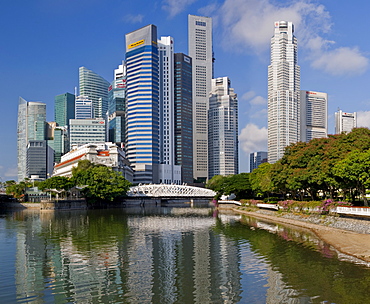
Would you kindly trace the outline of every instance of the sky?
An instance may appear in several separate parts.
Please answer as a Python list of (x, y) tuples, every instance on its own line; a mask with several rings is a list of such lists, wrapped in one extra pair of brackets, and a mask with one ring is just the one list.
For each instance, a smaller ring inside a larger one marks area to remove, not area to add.
[(281, 20), (293, 22), (298, 43), (298, 64), (301, 68), (301, 89), (328, 93), (328, 118), (329, 134), (334, 134), (334, 114), (338, 108), (346, 112), (357, 112), (359, 127), (370, 127), (370, 95), (367, 91), (370, 78), (369, 60), (370, 56), (370, 41), (368, 32), (370, 21), (368, 14), (370, 3), (358, 0), (347, 1), (341, 0), (312, 1), (308, 0), (281, 1), (277, 0), (96, 0), (14, 0), (10, 1), (0, 0), (0, 93), (0, 177), (3, 181), (17, 178), (17, 109), (20, 96), (29, 101), (40, 101), (47, 104), (47, 121), (54, 121), (54, 96), (68, 92), (73, 93), (78, 84), (78, 67), (83, 66), (103, 76), (110, 83), (113, 79), (113, 72), (124, 59), (125, 43), (125, 34), (149, 24), (155, 24), (158, 29), (158, 36), (174, 36), (175, 52), (187, 53), (187, 24), (188, 14), (213, 17), (213, 47), (216, 60), (214, 72), (215, 77), (229, 77), (239, 99), (239, 172), (249, 172), (249, 153), (257, 151), (267, 151), (267, 70), (270, 60), (270, 40), (274, 31), (274, 22)]

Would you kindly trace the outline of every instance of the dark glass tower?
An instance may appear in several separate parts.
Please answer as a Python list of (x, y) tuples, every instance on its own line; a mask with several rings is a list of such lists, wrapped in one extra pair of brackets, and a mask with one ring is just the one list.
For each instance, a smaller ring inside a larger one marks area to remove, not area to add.
[(182, 182), (187, 183), (193, 183), (193, 130), (192, 126), (193, 122), (192, 117), (193, 117), (192, 110), (192, 59), (188, 56), (182, 53), (176, 53), (174, 56), (175, 60), (174, 85), (175, 89), (174, 100), (174, 110), (175, 132), (175, 165), (182, 165)]
[(54, 105), (54, 119), (58, 126), (68, 126), (69, 122), (69, 119), (74, 119), (75, 117), (75, 95), (74, 95), (70, 93), (66, 93), (55, 96)]

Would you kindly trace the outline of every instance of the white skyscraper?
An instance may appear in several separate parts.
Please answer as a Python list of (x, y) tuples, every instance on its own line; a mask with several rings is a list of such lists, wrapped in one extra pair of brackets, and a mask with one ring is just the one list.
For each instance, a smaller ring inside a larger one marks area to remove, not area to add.
[(300, 132), (301, 141), (305, 142), (309, 142), (311, 139), (327, 137), (328, 130), (327, 125), (327, 117), (328, 97), (327, 93), (318, 92), (301, 90), (300, 101), (300, 106), (301, 118), (300, 123), (301, 127)]
[(335, 132), (336, 134), (340, 134), (343, 132), (351, 132), (353, 128), (357, 128), (357, 114), (356, 112), (352, 113), (344, 112), (340, 110), (338, 110), (335, 114), (335, 124), (336, 122), (335, 128)]
[(208, 142), (207, 119), (207, 112), (209, 108), (209, 94), (211, 90), (211, 81), (213, 77), (213, 62), (212, 39), (212, 19), (208, 17), (203, 17), (188, 15), (188, 52), (193, 61), (193, 178), (199, 181), (205, 181), (208, 175)]
[(224, 176), (236, 174), (238, 173), (238, 103), (237, 96), (234, 92), (234, 89), (230, 87), (230, 81), (228, 77), (221, 77), (216, 79), (212, 79), (212, 89), (209, 100), (208, 123), (208, 135), (209, 171), (209, 179), (216, 175), (222, 175)]
[(300, 140), (300, 101), (300, 68), (297, 64), (297, 38), (293, 35), (294, 29), (292, 22), (278, 21), (275, 24), (275, 30), (274, 35), (271, 40), (271, 63), (268, 68), (268, 161), (273, 164), (283, 156), (285, 147)]
[(169, 36), (167, 37), (162, 37), (158, 41), (159, 63), (159, 89), (160, 129), (160, 134), (159, 138), (160, 142), (160, 154), (159, 177), (159, 182), (169, 184), (174, 183), (181, 184), (181, 166), (175, 166), (174, 141), (174, 62), (174, 39)]

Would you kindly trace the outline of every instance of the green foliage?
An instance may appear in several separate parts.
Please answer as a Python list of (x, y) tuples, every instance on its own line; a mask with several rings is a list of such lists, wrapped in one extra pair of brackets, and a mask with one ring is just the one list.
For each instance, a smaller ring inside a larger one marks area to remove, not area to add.
[(362, 152), (356, 150), (347, 154), (345, 158), (338, 162), (333, 168), (333, 172), (344, 181), (344, 183), (355, 186), (360, 192), (366, 206), (368, 205), (366, 195), (366, 191), (370, 186), (370, 150)]
[(28, 188), (32, 186), (32, 184), (26, 180), (19, 183), (15, 183), (14, 181), (7, 181), (6, 184), (7, 185), (6, 190), (6, 194), (9, 195), (13, 196), (15, 198), (19, 199), (23, 199), (27, 188)]
[(117, 197), (125, 195), (128, 190), (131, 184), (122, 176), (120, 172), (113, 171), (112, 169), (104, 166), (92, 166), (85, 170), (77, 170), (73, 175), (72, 180), (75, 185), (85, 185), (89, 186), (84, 189), (84, 193), (86, 197), (90, 202), (103, 201), (112, 201)]
[(318, 194), (321, 193), (324, 197), (337, 198), (340, 189), (343, 196), (354, 198), (356, 192), (360, 193), (366, 206), (367, 202), (365, 194), (367, 189), (370, 188), (370, 151), (370, 130), (366, 128), (355, 128), (352, 132), (335, 135), (330, 135), (326, 138), (314, 139), (307, 143), (300, 142), (292, 144), (286, 148), (284, 156), (277, 162), (273, 164), (263, 164), (257, 169), (252, 172), (250, 176), (250, 183), (255, 194), (262, 194), (266, 197), (275, 192), (295, 199), (305, 200), (309, 197), (314, 201), (318, 199)]
[(217, 175), (215, 176), (207, 182), (206, 187), (216, 192), (216, 199), (219, 199), (222, 195), (226, 195), (235, 194), (236, 200), (240, 200), (242, 198), (248, 198), (252, 197), (252, 189), (250, 183), (249, 177), (249, 173), (240, 173), (240, 174), (225, 176)]
[(69, 180), (69, 178), (61, 176), (56, 176), (45, 180), (46, 181), (43, 181), (38, 184), (38, 188), (43, 191), (43, 190), (48, 189), (66, 190), (66, 191), (73, 187), (73, 183)]
[(77, 167), (73, 167), (72, 170), (72, 176), (75, 176), (78, 172), (83, 171), (85, 171), (89, 169), (90, 168), (98, 166), (88, 160), (80, 160), (78, 163)]
[(218, 199), (224, 194), (224, 190), (226, 183), (226, 177), (225, 177), (221, 175), (217, 175), (215, 176), (214, 176), (207, 182), (206, 187), (207, 188), (212, 190), (216, 192), (216, 194), (217, 192), (216, 199)]
[(256, 193), (260, 193), (265, 194), (270, 193), (274, 191), (274, 189), (272, 181), (272, 172), (271, 170), (273, 165), (272, 165), (268, 163), (263, 163), (256, 169), (250, 174), (250, 181), (251, 189)]

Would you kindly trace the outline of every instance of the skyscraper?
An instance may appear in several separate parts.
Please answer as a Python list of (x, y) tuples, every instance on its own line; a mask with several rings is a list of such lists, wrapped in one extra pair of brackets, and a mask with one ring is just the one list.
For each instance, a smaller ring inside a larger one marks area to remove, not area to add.
[(79, 67), (79, 95), (86, 96), (92, 101), (94, 110), (94, 118), (101, 118), (105, 116), (108, 108), (108, 94), (109, 82), (99, 75), (85, 67)]
[(188, 15), (188, 52), (193, 61), (193, 176), (195, 180), (205, 182), (208, 176), (208, 141), (207, 118), (207, 112), (209, 108), (209, 94), (211, 90), (211, 82), (213, 75), (213, 61), (212, 38), (212, 19), (208, 17), (204, 17)]
[(180, 184), (181, 182), (181, 166), (175, 165), (174, 140), (174, 71), (174, 39), (169, 36), (163, 37), (158, 41), (159, 63), (159, 113), (160, 117), (159, 132), (160, 162), (158, 172), (159, 182), (169, 184), (175, 183)]
[(29, 177), (27, 174), (27, 148), (29, 145), (29, 141), (34, 140), (41, 141), (45, 140), (46, 109), (46, 104), (41, 102), (28, 102), (20, 96), (18, 107), (17, 141), (18, 165), (18, 181), (21, 181)]
[(127, 138), (126, 154), (135, 172), (134, 179), (134, 183), (158, 183), (159, 147), (159, 78), (158, 61), (157, 28), (153, 25), (148, 25), (126, 35), (126, 54), (127, 76), (126, 114)]
[(174, 102), (174, 112), (175, 134), (175, 165), (181, 165), (181, 179), (183, 183), (193, 183), (193, 145), (192, 102), (192, 59), (188, 56), (182, 53), (177, 53), (174, 55), (175, 61), (174, 86), (175, 87)]
[(74, 95), (70, 93), (66, 93), (55, 96), (54, 105), (54, 119), (58, 126), (62, 126), (63, 127), (68, 125), (69, 121), (69, 119), (74, 119), (75, 117), (75, 95)]
[(76, 97), (75, 102), (75, 117), (72, 119), (90, 119), (94, 118), (94, 109), (92, 100), (86, 96), (81, 95)]
[(234, 89), (230, 87), (230, 81), (228, 77), (221, 77), (216, 79), (212, 79), (212, 89), (209, 100), (208, 123), (208, 132), (209, 174), (208, 178), (210, 179), (216, 175), (222, 175), (224, 176), (236, 174), (238, 173), (238, 105), (237, 96), (234, 92)]
[(309, 142), (311, 139), (327, 137), (327, 106), (328, 98), (327, 93), (318, 92), (301, 90), (300, 97), (300, 114), (301, 112), (300, 123), (301, 128), (300, 131), (300, 141)]
[(109, 88), (108, 93), (108, 113), (109, 135), (109, 141), (113, 142), (122, 146), (124, 145), (125, 139), (126, 128), (125, 124), (126, 122), (125, 118), (126, 112), (126, 67), (123, 62), (114, 72), (114, 79)]
[(271, 63), (268, 68), (268, 161), (273, 164), (283, 156), (285, 147), (300, 140), (300, 68), (297, 64), (297, 38), (293, 35), (294, 27), (291, 22), (281, 21), (275, 22), (275, 30), (274, 35), (271, 40)]
[(347, 133), (352, 131), (352, 129), (357, 127), (357, 114), (356, 112), (350, 113), (341, 111), (343, 110), (338, 110), (335, 114), (335, 124), (336, 122), (335, 129), (335, 133), (338, 134), (342, 134), (340, 133), (345, 132)]
[(256, 152), (250, 153), (250, 172), (254, 171), (253, 170), (258, 168), (260, 164), (264, 163), (268, 161), (268, 153), (263, 151), (260, 151)]

